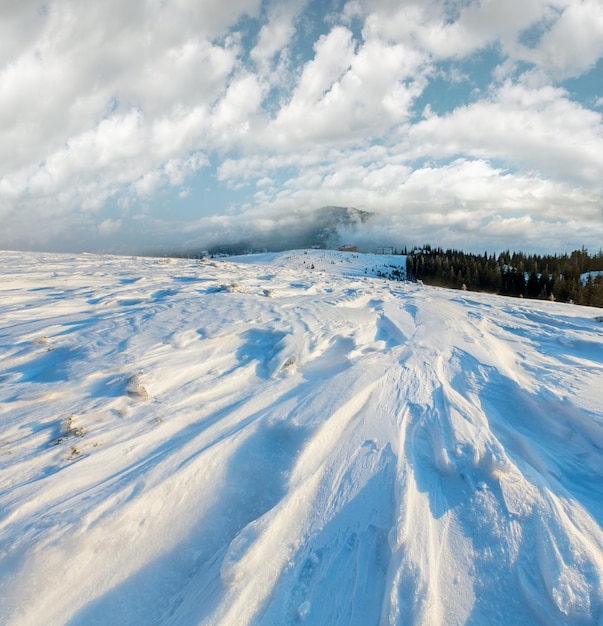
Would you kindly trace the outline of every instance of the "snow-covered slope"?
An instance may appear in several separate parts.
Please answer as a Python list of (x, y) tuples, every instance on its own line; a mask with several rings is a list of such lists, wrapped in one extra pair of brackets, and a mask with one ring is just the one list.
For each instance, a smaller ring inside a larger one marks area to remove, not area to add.
[(603, 624), (603, 325), (595, 320), (602, 310), (428, 288), (376, 278), (376, 273), (405, 260), (312, 250), (205, 262), (0, 252), (0, 623), (20, 625), (165, 624), (297, 624)]

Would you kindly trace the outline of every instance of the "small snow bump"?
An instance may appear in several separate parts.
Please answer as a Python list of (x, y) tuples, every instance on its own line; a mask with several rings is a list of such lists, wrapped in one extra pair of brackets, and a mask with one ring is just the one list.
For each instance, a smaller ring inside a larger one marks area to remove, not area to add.
[(300, 620), (304, 620), (309, 616), (311, 609), (311, 603), (308, 601), (304, 601), (298, 608), (297, 613)]
[(282, 367), (286, 370), (289, 369), (296, 364), (297, 360), (296, 356), (292, 355), (293, 356), (288, 357), (285, 362), (284, 362)]
[(148, 399), (149, 395), (147, 390), (141, 383), (139, 374), (135, 374), (130, 378), (126, 387), (126, 391), (130, 397), (136, 398), (141, 400)]

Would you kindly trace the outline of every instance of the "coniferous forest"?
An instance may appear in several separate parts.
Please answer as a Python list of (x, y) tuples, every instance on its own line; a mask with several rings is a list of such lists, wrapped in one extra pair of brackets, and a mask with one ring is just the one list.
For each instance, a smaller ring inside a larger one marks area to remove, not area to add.
[(530, 255), (519, 252), (506, 251), (496, 255), (485, 252), (483, 255), (468, 253), (452, 249), (445, 250), (427, 245), (407, 252), (407, 274), (410, 280), (420, 280), (430, 285), (495, 293), (520, 297), (547, 299), (599, 307), (603, 307), (603, 250), (591, 256), (585, 248), (561, 255)]

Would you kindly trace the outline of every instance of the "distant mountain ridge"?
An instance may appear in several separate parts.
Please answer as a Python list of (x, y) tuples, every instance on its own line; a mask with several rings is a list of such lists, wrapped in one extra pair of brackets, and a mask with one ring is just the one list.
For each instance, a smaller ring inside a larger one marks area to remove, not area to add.
[(266, 250), (276, 252), (294, 249), (318, 247), (326, 249), (335, 248), (347, 242), (342, 241), (342, 230), (355, 230), (368, 221), (374, 214), (368, 211), (360, 210), (352, 207), (330, 206), (324, 206), (308, 213), (300, 213), (278, 223), (268, 232), (260, 234), (255, 233), (247, 239), (243, 239), (235, 242), (226, 242), (212, 247), (211, 252), (225, 252), (234, 254), (252, 251)]

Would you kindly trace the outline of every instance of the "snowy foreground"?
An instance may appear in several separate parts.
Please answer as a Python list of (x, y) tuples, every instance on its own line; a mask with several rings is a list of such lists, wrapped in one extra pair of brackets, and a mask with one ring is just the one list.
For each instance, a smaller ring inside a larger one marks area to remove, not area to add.
[(603, 331), (602, 310), (437, 289), (376, 278), (381, 265), (404, 264), (404, 259), (314, 251), (230, 258), (215, 262), (0, 252), (0, 623), (20, 625), (165, 624), (276, 625), (603, 624)]

